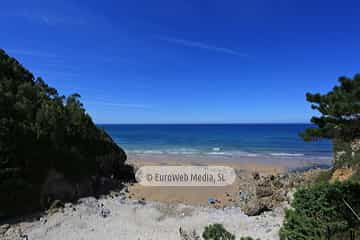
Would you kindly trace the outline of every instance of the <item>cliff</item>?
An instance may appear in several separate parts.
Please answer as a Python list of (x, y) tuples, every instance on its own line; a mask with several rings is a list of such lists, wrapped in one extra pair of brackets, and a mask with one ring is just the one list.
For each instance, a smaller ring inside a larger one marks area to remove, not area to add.
[(83, 196), (102, 192), (104, 186), (112, 186), (119, 181), (130, 181), (134, 178), (133, 169), (125, 164), (126, 154), (111, 138), (108, 134), (96, 126), (80, 101), (80, 95), (76, 94), (67, 97), (59, 95), (56, 89), (49, 86), (40, 78), (36, 78), (15, 59), (7, 55), (4, 51), (0, 49), (0, 205), (0, 216), (22, 213), (47, 206), (55, 199), (70, 201)]

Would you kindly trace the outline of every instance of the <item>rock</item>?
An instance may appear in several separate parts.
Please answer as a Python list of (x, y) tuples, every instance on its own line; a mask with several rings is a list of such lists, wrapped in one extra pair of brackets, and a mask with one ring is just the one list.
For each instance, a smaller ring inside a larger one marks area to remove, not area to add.
[(273, 194), (273, 199), (276, 203), (280, 203), (287, 200), (287, 192), (283, 189), (281, 189), (279, 190)]
[(271, 196), (273, 193), (272, 189), (270, 184), (265, 184), (263, 185), (258, 185), (256, 188), (256, 196), (259, 198)]
[(257, 216), (263, 213), (263, 212), (270, 211), (271, 209), (269, 205), (269, 201), (252, 200), (242, 209), (245, 214), (249, 216)]
[(64, 206), (63, 202), (59, 200), (56, 200), (52, 202), (48, 210), (48, 214), (51, 215), (52, 215), (57, 212), (58, 212), (59, 209), (64, 207)]
[(6, 234), (4, 233), (7, 232), (7, 231), (10, 227), (10, 225), (8, 224), (4, 224), (0, 226), (0, 235)]
[(28, 240), (29, 239), (27, 235), (25, 234), (21, 234), (20, 236), (22, 240)]
[(347, 180), (352, 177), (352, 176), (354, 173), (353, 169), (351, 167), (349, 168), (342, 167), (344, 168), (339, 168), (334, 171), (330, 180), (331, 183), (338, 181), (342, 182)]
[(260, 178), (260, 174), (257, 172), (253, 172), (252, 175), (254, 180), (259, 180)]
[(99, 214), (100, 210), (100, 207), (97, 199), (93, 197), (88, 197), (86, 198), (82, 198), (78, 200), (79, 205), (78, 207), (79, 209), (84, 208), (85, 208), (84, 211), (87, 215)]
[(183, 240), (199, 240), (201, 239), (199, 235), (197, 234), (195, 230), (190, 231), (186, 231), (180, 227), (179, 229), (180, 239)]
[(125, 196), (121, 196), (116, 200), (121, 204), (127, 203), (126, 202), (126, 197)]
[(122, 193), (129, 193), (129, 190), (127, 186), (126, 186), (122, 189)]
[(42, 224), (46, 224), (47, 223), (47, 219), (45, 217), (41, 217), (40, 220), (41, 225)]
[(94, 197), (84, 197), (86, 198), (81, 198), (77, 200), (78, 204), (83, 204), (88, 206), (92, 206), (98, 203), (98, 200)]
[(248, 192), (242, 191), (239, 193), (240, 200), (243, 201), (248, 201), (250, 198), (250, 194)]
[(25, 239), (22, 237), (26, 236), (26, 237), (28, 236), (24, 235), (20, 227), (18, 226), (15, 226), (11, 227), (6, 231), (1, 239), (8, 240), (21, 240)]
[(120, 193), (115, 191), (111, 191), (110, 194), (111, 197), (114, 198), (118, 197), (120, 194)]
[(104, 219), (105, 218), (109, 216), (111, 212), (110, 209), (104, 208), (103, 207), (101, 211), (101, 215)]
[(64, 206), (66, 208), (72, 208), (72, 203), (65, 203)]

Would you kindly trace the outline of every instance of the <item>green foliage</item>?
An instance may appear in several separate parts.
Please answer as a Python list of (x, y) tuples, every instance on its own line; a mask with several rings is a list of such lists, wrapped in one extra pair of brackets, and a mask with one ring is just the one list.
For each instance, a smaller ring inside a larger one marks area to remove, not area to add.
[[(252, 237), (241, 237), (240, 240), (254, 240)], [(255, 240), (260, 240), (259, 238)]]
[(321, 183), (325, 183), (329, 182), (331, 178), (333, 173), (333, 169), (328, 169), (330, 170), (325, 170), (319, 173), (319, 175), (314, 179), (314, 183), (316, 184)]
[(357, 150), (352, 148), (353, 142), (349, 142), (338, 139), (333, 140), (334, 159), (335, 158), (334, 164), (335, 162), (335, 167), (339, 167), (349, 165), (353, 165), (357, 163), (360, 163), (360, 150)]
[(358, 213), (360, 212), (360, 203), (358, 200), (360, 196), (360, 184), (353, 182), (337, 182), (333, 184), (327, 183), (316, 184), (308, 188), (304, 188), (297, 191), (294, 196), (294, 200), (292, 204), (293, 209), (287, 210), (284, 224), (280, 231), (280, 238), (283, 240), (322, 239), (328, 239), (329, 236), (337, 236), (337, 240), (345, 236), (348, 237), (349, 230), (358, 231), (360, 228), (360, 222), (348, 207), (346, 206), (345, 201)]
[(308, 128), (305, 132), (300, 135), (306, 140), (315, 140), (320, 138), (339, 139), (349, 142), (360, 137), (360, 73), (351, 79), (346, 77), (339, 77), (340, 86), (336, 86), (329, 92), (323, 95), (318, 93), (314, 94), (308, 93), (306, 94), (307, 100), (312, 103), (311, 107), (320, 113), (320, 117), (312, 117), (311, 122), (318, 126), (315, 128)]
[(351, 176), (350, 180), (355, 182), (359, 182), (360, 184), (360, 169), (356, 169), (355, 173)]
[(235, 240), (235, 235), (232, 234), (225, 229), (222, 224), (214, 224), (212, 225), (206, 226), (202, 236), (205, 240)]
[[(49, 86), (40, 78), (36, 78), (18, 62), (13, 58), (9, 57), (4, 51), (0, 49), (0, 194), (0, 205), (6, 208), (7, 204), (19, 202), (19, 207), (25, 205), (24, 201), (30, 194), (39, 195), (39, 186), (43, 181), (49, 169), (53, 168), (65, 174), (67, 178), (72, 179), (101, 174), (118, 175), (121, 165), (126, 159), (126, 155), (103, 130), (97, 128), (79, 100), (79, 95), (75, 94), (68, 97), (60, 96), (56, 89)], [(111, 171), (102, 172), (96, 157), (110, 154), (115, 158)]]

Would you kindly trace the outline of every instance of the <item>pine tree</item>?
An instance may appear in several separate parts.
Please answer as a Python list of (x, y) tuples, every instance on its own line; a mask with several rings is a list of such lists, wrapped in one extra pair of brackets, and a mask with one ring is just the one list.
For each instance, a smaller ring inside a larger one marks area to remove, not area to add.
[(356, 74), (353, 79), (345, 77), (340, 77), (339, 80), (340, 85), (334, 87), (331, 91), (326, 94), (315, 93), (317, 94), (306, 93), (306, 97), (308, 102), (312, 103), (311, 107), (320, 113), (320, 117), (312, 117), (311, 122), (315, 124), (318, 128), (309, 128), (303, 133), (300, 135), (306, 140), (314, 140), (322, 138), (335, 139), (339, 139), (346, 142), (350, 142), (356, 139), (360, 138), (360, 74)]

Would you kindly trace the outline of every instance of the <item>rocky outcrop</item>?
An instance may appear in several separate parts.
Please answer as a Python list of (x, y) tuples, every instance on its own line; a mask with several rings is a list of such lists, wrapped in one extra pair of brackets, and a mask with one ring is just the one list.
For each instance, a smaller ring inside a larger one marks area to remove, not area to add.
[(251, 216), (256, 216), (261, 214), (266, 211), (270, 211), (279, 206), (288, 200), (288, 193), (292, 191), (296, 187), (305, 182), (304, 175), (297, 173), (291, 173), (274, 175), (262, 176), (256, 172), (252, 174), (253, 179), (245, 183), (245, 181), (242, 182), (240, 187), (241, 191), (239, 193), (239, 201), (242, 209), (246, 215)]
[(341, 181), (339, 182), (345, 181), (351, 178), (354, 173), (354, 170), (350, 167), (341, 167), (343, 168), (334, 169), (334, 170), (331, 177), (330, 182), (332, 182)]

